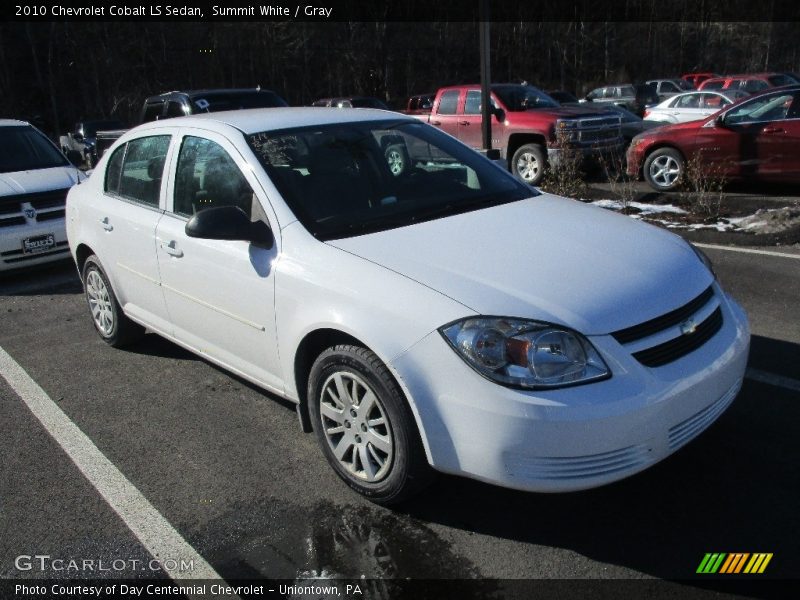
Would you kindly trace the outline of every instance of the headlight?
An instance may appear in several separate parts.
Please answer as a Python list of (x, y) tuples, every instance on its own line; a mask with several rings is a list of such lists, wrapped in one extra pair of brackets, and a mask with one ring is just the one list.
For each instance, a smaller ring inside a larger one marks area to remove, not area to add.
[(609, 377), (611, 372), (599, 354), (584, 336), (561, 326), (514, 318), (476, 317), (461, 320), (442, 327), (439, 331), (461, 357), (480, 374), (500, 384), (528, 389), (546, 389), (586, 383)]
[(693, 244), (689, 243), (690, 246), (700, 260), (706, 267), (711, 273), (716, 280), (717, 277), (713, 267), (713, 264), (707, 255), (700, 249)]

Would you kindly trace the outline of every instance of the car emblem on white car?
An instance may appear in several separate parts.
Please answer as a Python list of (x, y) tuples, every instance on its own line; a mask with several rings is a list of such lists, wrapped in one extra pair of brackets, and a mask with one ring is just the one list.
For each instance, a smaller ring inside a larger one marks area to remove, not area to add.
[(25, 216), (29, 219), (35, 219), (37, 214), (36, 210), (33, 208), (27, 208), (23, 211)]
[(689, 319), (680, 324), (680, 328), (682, 335), (690, 335), (694, 333), (697, 329), (697, 325), (693, 319)]

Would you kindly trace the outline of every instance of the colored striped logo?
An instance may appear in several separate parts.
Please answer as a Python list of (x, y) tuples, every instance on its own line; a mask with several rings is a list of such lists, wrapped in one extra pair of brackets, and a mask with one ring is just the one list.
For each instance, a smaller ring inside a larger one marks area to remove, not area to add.
[(757, 574), (764, 573), (767, 566), (773, 557), (773, 553), (706, 553), (697, 569), (696, 573), (707, 574), (737, 574), (741, 573), (750, 574)]

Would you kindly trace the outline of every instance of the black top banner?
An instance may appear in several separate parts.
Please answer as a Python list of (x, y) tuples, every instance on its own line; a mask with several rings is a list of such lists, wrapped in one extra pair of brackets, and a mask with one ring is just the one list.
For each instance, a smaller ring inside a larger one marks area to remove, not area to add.
[(502, 0), (271, 0), (246, 2), (238, 1), (215, 4), (211, 1), (193, 0), (176, 0), (172, 2), (120, 1), (110, 2), (70, 2), (55, 0), (45, 0), (4, 5), (0, 10), (3, 20), (9, 22), (86, 21), (186, 21), (203, 22), (304, 21), (308, 22), (389, 21), (436, 21), (469, 22), (486, 20), (497, 22), (721, 22), (739, 22), (800, 21), (800, 3), (795, 0), (768, 0), (761, 2), (746, 0), (529, 0), (522, 2)]

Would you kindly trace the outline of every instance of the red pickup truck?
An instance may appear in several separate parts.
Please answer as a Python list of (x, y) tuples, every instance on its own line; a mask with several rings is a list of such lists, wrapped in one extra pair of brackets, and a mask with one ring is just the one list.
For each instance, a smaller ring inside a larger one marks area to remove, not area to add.
[[(529, 184), (539, 184), (549, 164), (557, 162), (565, 144), (577, 150), (587, 159), (615, 151), (621, 154), (623, 150), (620, 115), (597, 108), (562, 106), (539, 89), (525, 84), (493, 84), (491, 88), (492, 111), (494, 118), (492, 124), (492, 147), (497, 148), (508, 163), (509, 170)], [(461, 85), (441, 88), (437, 92), (430, 115), (418, 117), (438, 127), (468, 145), (478, 149), (482, 147), (481, 115), (481, 90), (479, 85)]]

